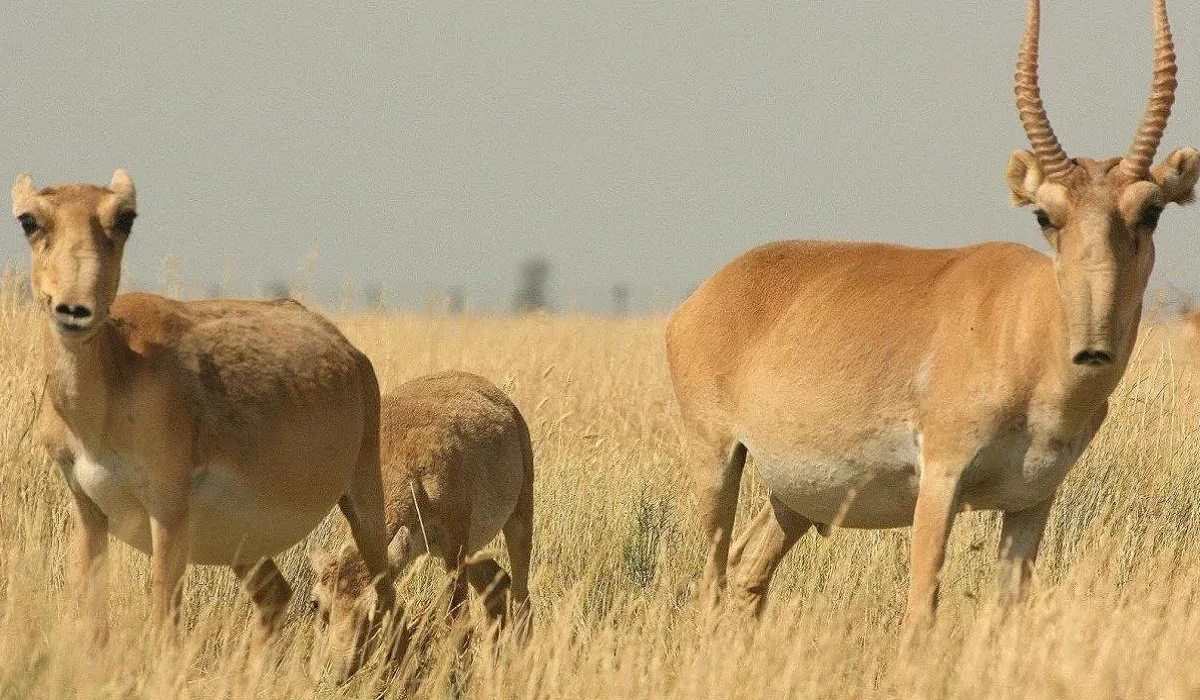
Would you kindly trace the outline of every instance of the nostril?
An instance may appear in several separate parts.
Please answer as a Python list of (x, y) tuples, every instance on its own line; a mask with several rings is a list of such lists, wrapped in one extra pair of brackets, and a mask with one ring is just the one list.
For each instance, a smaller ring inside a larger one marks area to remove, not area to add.
[(55, 307), (55, 313), (64, 316), (68, 316), (76, 320), (83, 320), (91, 317), (92, 313), (90, 309), (82, 305), (76, 305), (60, 304)]
[(1073, 359), (1073, 362), (1078, 365), (1098, 366), (1111, 365), (1114, 361), (1112, 354), (1107, 351), (1101, 350), (1084, 350), (1076, 354)]

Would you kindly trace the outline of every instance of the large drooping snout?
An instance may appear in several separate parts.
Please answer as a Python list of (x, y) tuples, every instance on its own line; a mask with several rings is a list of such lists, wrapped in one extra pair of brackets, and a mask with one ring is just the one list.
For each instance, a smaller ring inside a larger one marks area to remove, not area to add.
[(1068, 352), (1072, 363), (1079, 366), (1100, 367), (1112, 365), (1116, 360), (1116, 348), (1121, 347), (1119, 335), (1121, 323), (1118, 305), (1118, 286), (1119, 276), (1115, 264), (1097, 264), (1077, 263), (1064, 276), (1065, 309), (1068, 316)]
[(336, 682), (341, 685), (346, 682), (361, 668), (365, 661), (373, 652), (375, 646), (369, 616), (357, 608), (354, 612), (331, 626), (330, 649), (333, 659)]
[(356, 594), (341, 590), (317, 604), (320, 610), (328, 611), (321, 616), (327, 623), (327, 657), (330, 661), (338, 684), (345, 683), (361, 669), (368, 659), (382, 651), (388, 661), (402, 657), (408, 643), (408, 633), (396, 614), (384, 614), (394, 603), (390, 600), (381, 605), (373, 588)]
[(100, 256), (89, 251), (63, 250), (53, 261), (53, 274), (45, 276), (40, 286), (35, 276), (35, 291), (41, 296), (50, 316), (54, 330), (63, 338), (80, 339), (88, 337), (106, 318), (111, 300), (110, 287), (115, 287), (107, 277), (104, 262)]

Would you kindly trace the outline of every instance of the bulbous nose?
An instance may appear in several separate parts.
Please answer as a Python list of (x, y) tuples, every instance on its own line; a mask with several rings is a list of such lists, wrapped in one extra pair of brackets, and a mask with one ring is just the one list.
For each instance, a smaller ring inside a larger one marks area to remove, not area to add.
[(1074, 364), (1088, 366), (1103, 366), (1113, 364), (1114, 360), (1112, 353), (1106, 350), (1098, 349), (1086, 349), (1077, 353), (1073, 359)]
[(71, 328), (82, 329), (87, 327), (92, 321), (94, 315), (92, 311), (88, 306), (81, 304), (72, 304), (60, 303), (55, 306), (54, 309), (56, 319), (60, 324)]

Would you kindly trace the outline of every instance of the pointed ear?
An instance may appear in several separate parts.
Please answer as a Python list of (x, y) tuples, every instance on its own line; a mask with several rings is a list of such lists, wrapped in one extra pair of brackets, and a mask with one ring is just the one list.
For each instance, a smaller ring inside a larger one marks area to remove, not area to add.
[(16, 179), (12, 188), (13, 216), (19, 216), (28, 211), (28, 200), (37, 194), (37, 190), (31, 177), (26, 173), (21, 173)]
[(136, 194), (134, 184), (128, 173), (123, 169), (118, 169), (114, 171), (109, 187), (107, 188), (120, 198), (123, 204), (132, 209), (136, 209)]
[(1195, 196), (1194, 190), (1200, 171), (1200, 152), (1193, 148), (1188, 147), (1178, 149), (1172, 152), (1157, 166), (1152, 169), (1151, 176), (1162, 190), (1166, 201), (1181, 204), (1191, 203)]
[(1040, 165), (1032, 152), (1021, 150), (1015, 150), (1011, 155), (1006, 171), (1006, 178), (1009, 185), (1012, 202), (1016, 206), (1022, 206), (1033, 203), (1037, 191), (1044, 179)]

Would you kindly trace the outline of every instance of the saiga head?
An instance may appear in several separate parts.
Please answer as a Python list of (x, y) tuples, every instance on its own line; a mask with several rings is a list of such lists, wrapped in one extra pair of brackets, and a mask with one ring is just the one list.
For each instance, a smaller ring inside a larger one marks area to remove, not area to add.
[(1164, 0), (1154, 0), (1155, 51), (1153, 84), (1145, 113), (1129, 151), (1122, 157), (1098, 161), (1069, 158), (1057, 141), (1040, 98), (1037, 71), (1039, 19), (1039, 0), (1029, 0), (1027, 24), (1016, 71), (1016, 95), (1019, 114), (1033, 150), (1013, 152), (1006, 173), (1013, 200), (1019, 206), (1032, 203), (1040, 227), (1049, 241), (1067, 324), (1069, 359), (1076, 365), (1099, 368), (1117, 363), (1122, 348), (1129, 348), (1154, 260), (1153, 233), (1163, 208), (1170, 203), (1190, 203), (1200, 169), (1200, 153), (1191, 147), (1175, 150), (1156, 166), (1150, 167), (1174, 102), (1176, 61)]
[(18, 176), (12, 188), (13, 213), (21, 225), (32, 252), (32, 285), (36, 301), (48, 314), (57, 336), (67, 343), (85, 342), (107, 318), (119, 284), (123, 249), (136, 215), (136, 196), (133, 182), (125, 170), (116, 170), (108, 187), (77, 184), (49, 187), (38, 191), (28, 174)]
[[(336, 555), (317, 548), (309, 551), (310, 563), (317, 577), (312, 590), (311, 605), (328, 634), (328, 648), (335, 664), (338, 683), (348, 680), (377, 649), (381, 639), (380, 621), (376, 619), (379, 614), (376, 595), (367, 567), (354, 544), (347, 543)], [(389, 653), (393, 655), (404, 641), (401, 636), (394, 640)]]

